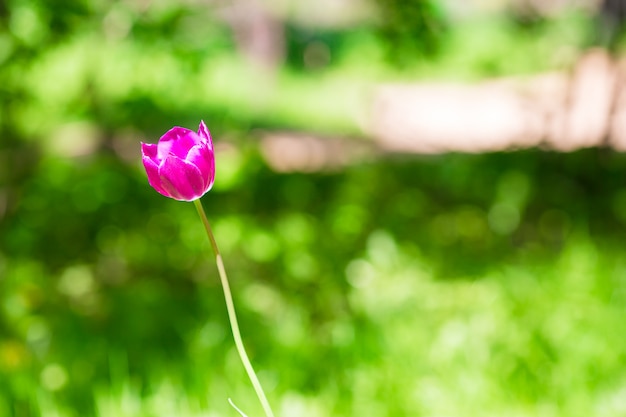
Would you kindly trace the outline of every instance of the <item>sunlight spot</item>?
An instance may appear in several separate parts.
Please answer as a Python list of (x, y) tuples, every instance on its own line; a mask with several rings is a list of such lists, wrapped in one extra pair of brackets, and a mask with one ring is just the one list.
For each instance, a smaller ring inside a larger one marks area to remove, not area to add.
[(66, 269), (61, 276), (58, 285), (58, 289), (61, 293), (74, 298), (81, 298), (93, 291), (95, 284), (93, 275), (88, 266), (74, 266)]
[(349, 284), (355, 288), (362, 288), (367, 286), (374, 280), (376, 276), (376, 272), (374, 268), (370, 263), (366, 261), (361, 259), (357, 259), (350, 262), (346, 268), (346, 277)]
[(66, 371), (61, 365), (57, 364), (48, 364), (42, 371), (40, 377), (43, 387), (50, 391), (56, 391), (61, 389), (67, 384), (68, 380), (68, 376)]
[(502, 235), (506, 235), (510, 234), (517, 229), (520, 221), (520, 214), (518, 209), (514, 206), (507, 203), (497, 203), (489, 210), (488, 217), (488, 223), (491, 230), (495, 233)]
[(267, 262), (273, 260), (278, 254), (280, 250), (280, 245), (275, 238), (271, 234), (260, 231), (255, 232), (251, 232), (242, 243), (243, 243), (243, 249), (247, 255), (255, 261), (260, 262)]

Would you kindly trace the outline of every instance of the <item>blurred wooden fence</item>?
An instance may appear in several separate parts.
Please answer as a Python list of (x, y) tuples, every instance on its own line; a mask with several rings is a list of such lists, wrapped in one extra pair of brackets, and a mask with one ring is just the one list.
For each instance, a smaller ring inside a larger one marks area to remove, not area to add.
[(535, 147), (560, 151), (571, 151), (582, 148), (604, 146), (626, 152), (626, 61), (615, 59), (603, 49), (594, 49), (583, 55), (571, 71), (542, 74), (530, 77), (497, 79), (474, 84), (448, 83), (426, 83), (383, 85), (376, 89), (367, 118), (366, 134), (371, 141), (327, 137), (291, 132), (271, 132), (266, 134), (262, 143), (262, 151), (269, 163), (278, 171), (310, 171), (336, 169), (355, 160), (366, 158), (381, 152), (429, 154), (451, 152), (466, 152), (470, 153), (503, 151)]
[(378, 146), (387, 150), (425, 153), (455, 151), (468, 152), (480, 152), (535, 147), (565, 151), (594, 146), (610, 146), (619, 150), (626, 150), (626, 67), (603, 50), (597, 49), (585, 54), (570, 73), (558, 73), (544, 74), (525, 79), (499, 79), (476, 84), (430, 84), (388, 85), (380, 87), (376, 94), (371, 115), (370, 131)]

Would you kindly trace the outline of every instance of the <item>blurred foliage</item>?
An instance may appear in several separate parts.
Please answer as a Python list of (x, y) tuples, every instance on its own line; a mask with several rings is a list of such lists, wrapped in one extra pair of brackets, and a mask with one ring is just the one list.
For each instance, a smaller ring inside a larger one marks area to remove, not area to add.
[(625, 29), (624, 24), (626, 20), (626, 4), (618, 0), (602, 0), (599, 5), (599, 12), (597, 15), (597, 22), (598, 30), (594, 32), (592, 39), (596, 44), (601, 45), (615, 52), (617, 51), (624, 50), (624, 35)]
[(380, 35), (384, 39), (389, 59), (394, 63), (401, 66), (407, 65), (418, 59), (435, 54), (440, 48), (441, 41), (447, 29), (447, 25), (443, 11), (439, 6), (438, 2), (430, 0), (376, 0), (380, 17)]
[[(278, 173), (271, 170), (257, 151), (262, 129), (297, 129), (325, 133), (363, 135), (352, 114), (366, 104), (362, 87), (410, 76), (471, 78), (531, 71), (564, 64), (545, 57), (560, 44), (575, 45), (586, 29), (584, 16), (567, 17), (538, 28), (543, 37), (526, 36), (507, 20), (473, 21), (435, 41), (436, 32), (423, 35), (426, 42), (441, 42), (442, 54), (402, 72), (382, 58), (390, 40), (380, 40), (375, 26), (313, 31), (291, 28), (287, 65), (269, 76), (239, 56), (221, 9), (194, 2), (50, 2), (11, 0), (0, 5), (0, 415), (20, 417), (235, 415), (225, 400), (230, 397), (251, 416), (261, 413), (233, 348), (214, 262), (193, 207), (163, 198), (150, 188), (140, 165), (139, 140), (152, 141), (174, 124), (193, 128), (202, 117), (210, 127), (219, 150), (216, 186), (203, 200), (225, 257), (248, 349), (279, 415), (317, 416), (480, 415), (624, 415), (626, 343), (623, 338), (626, 289), (623, 237), (626, 226), (625, 156), (600, 149), (567, 154), (533, 151), (482, 155), (380, 156), (336, 172)], [(299, 59), (311, 43), (328, 47), (329, 62), (313, 71)], [(394, 42), (393, 46), (412, 54), (414, 46)], [(428, 14), (412, 30), (424, 30)]]

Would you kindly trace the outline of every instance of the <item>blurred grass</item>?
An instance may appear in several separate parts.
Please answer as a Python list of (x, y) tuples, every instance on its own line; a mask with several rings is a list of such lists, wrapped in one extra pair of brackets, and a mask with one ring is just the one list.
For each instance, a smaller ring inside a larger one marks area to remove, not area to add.
[[(275, 174), (250, 154), (243, 161), (251, 171), (243, 182), (229, 190), (215, 190), (204, 198), (232, 278), (244, 333), (254, 361), (281, 415), (490, 415), (618, 415), (622, 413), (623, 371), (624, 258), (622, 251), (624, 187), (614, 175), (626, 162), (623, 156), (591, 151), (562, 155), (532, 152), (478, 156), (453, 155), (414, 160), (389, 160), (357, 166), (336, 174)], [(7, 332), (0, 346), (4, 410), (15, 415), (171, 415), (233, 414), (224, 400), (229, 397), (251, 414), (260, 414), (232, 347), (214, 265), (191, 206), (159, 198), (136, 172), (125, 188), (128, 196), (86, 211), (66, 187), (51, 191), (45, 212), (26, 202), (9, 225), (3, 224), (3, 325)], [(493, 227), (493, 212), (509, 185), (526, 181), (525, 196), (508, 198), (518, 202), (519, 224), (505, 232)], [(111, 161), (89, 172), (68, 165), (66, 176), (94, 184), (103, 173), (116, 172)], [(25, 184), (24, 195), (40, 197), (48, 185)]]
[(239, 56), (226, 26), (204, 7), (160, 1), (145, 10), (137, 3), (45, 3), (14, 0), (0, 15), (0, 134), (0, 415), (20, 417), (205, 416), (236, 415), (225, 400), (230, 397), (251, 416), (261, 414), (231, 341), (214, 262), (193, 207), (163, 198), (148, 186), (139, 162), (139, 140), (152, 141), (174, 124), (193, 128), (204, 117), (220, 148), (216, 186), (203, 200), (227, 263), (247, 348), (279, 416), (511, 415), (516, 416), (620, 416), (626, 412), (623, 323), (626, 281), (623, 239), (626, 223), (625, 157), (599, 148), (561, 155), (537, 150), (486, 155), (384, 156), (330, 173), (274, 173), (258, 153), (259, 129), (288, 129), (360, 137), (370, 89), (380, 82), (441, 78), (468, 80), (562, 68), (572, 62), (585, 37), (588, 18), (576, 13), (526, 29), (503, 17), (461, 22), (441, 39), (441, 53), (398, 70), (385, 59), (385, 44), (368, 25), (325, 35), (332, 55), (329, 67), (312, 70), (294, 64), (281, 67), (269, 78)]

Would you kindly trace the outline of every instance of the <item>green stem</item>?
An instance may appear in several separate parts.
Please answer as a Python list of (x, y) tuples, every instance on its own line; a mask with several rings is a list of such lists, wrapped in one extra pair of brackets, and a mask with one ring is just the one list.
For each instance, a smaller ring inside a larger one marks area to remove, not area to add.
[(240, 332), (233, 301), (228, 280), (222, 259), (216, 241), (202, 205), (199, 199), (193, 201), (204, 226), (216, 257), (216, 262), (224, 294), (228, 316), (236, 348), (248, 376), (261, 403), (267, 417), (274, 417), (273, 413), (265, 394), (246, 353)]

